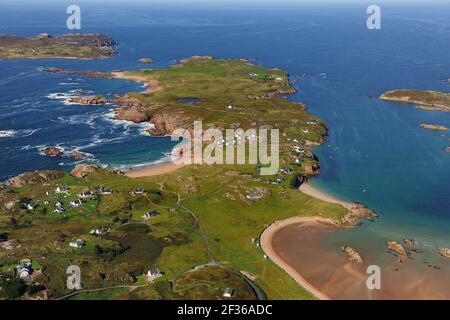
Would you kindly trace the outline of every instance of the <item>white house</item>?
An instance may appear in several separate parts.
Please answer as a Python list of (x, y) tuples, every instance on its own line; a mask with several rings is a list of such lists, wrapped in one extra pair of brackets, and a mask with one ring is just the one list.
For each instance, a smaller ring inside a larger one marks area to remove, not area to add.
[(149, 270), (148, 269), (147, 276), (148, 280), (151, 281), (157, 278), (162, 276), (163, 275), (159, 268), (153, 268)]
[(98, 228), (92, 229), (90, 232), (90, 234), (95, 235), (102, 235), (109, 231), (110, 229), (106, 227), (100, 227)]
[(222, 296), (225, 298), (230, 298), (234, 296), (235, 294), (235, 289), (231, 288), (226, 288), (224, 291)]
[(76, 239), (78, 240), (69, 243), (69, 246), (75, 248), (80, 249), (84, 247), (85, 245), (85, 241), (80, 239)]
[(69, 190), (67, 186), (58, 186), (55, 191), (58, 193), (67, 193), (68, 191)]
[(61, 214), (65, 212), (65, 209), (62, 207), (56, 207), (54, 210), (54, 212)]
[(78, 195), (82, 198), (87, 198), (91, 197), (95, 195), (94, 193), (90, 191), (85, 191), (87, 192), (83, 192)]
[(85, 203), (85, 201), (81, 199), (77, 199), (78, 200), (71, 201), (70, 204), (72, 207), (78, 207)]
[(24, 206), (29, 210), (33, 210), (38, 206), (31, 203), (28, 203)]
[(19, 278), (24, 279), (28, 278), (33, 272), (32, 265), (32, 263), (30, 259), (25, 259), (21, 260), (19, 265), (16, 268), (17, 274)]
[(114, 192), (110, 189), (102, 187), (99, 192), (102, 195), (110, 195)]

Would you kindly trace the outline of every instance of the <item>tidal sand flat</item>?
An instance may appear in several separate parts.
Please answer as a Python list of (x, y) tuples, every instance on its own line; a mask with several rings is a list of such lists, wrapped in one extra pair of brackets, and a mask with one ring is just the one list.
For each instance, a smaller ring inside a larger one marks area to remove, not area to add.
[(444, 279), (449, 279), (450, 273), (448, 269), (438, 270), (424, 266), (418, 266), (408, 261), (399, 266), (394, 256), (391, 262), (386, 265), (381, 266), (381, 290), (369, 290), (366, 285), (367, 275), (366, 270), (369, 264), (377, 264), (369, 256), (362, 254), (366, 261), (362, 264), (350, 262), (337, 245), (334, 250), (321, 246), (321, 238), (328, 233), (334, 232), (333, 229), (317, 223), (299, 222), (294, 222), (274, 231), (271, 241), (271, 245), (281, 261), (304, 279), (309, 285), (316, 297), (326, 297), (332, 299), (360, 299), (364, 300), (379, 299), (450, 299), (450, 288)]

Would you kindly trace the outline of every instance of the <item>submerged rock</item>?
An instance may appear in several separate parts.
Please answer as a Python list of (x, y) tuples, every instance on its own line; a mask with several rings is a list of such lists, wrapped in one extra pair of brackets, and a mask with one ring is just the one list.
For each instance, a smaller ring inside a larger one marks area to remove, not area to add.
[(71, 175), (74, 177), (83, 179), (84, 178), (90, 173), (93, 173), (97, 171), (98, 167), (98, 166), (91, 164), (79, 164), (71, 171)]
[(361, 256), (356, 250), (349, 246), (346, 246), (342, 248), (343, 250), (347, 255), (347, 257), (350, 261), (358, 263), (363, 263), (363, 260)]
[(417, 242), (415, 239), (409, 238), (405, 238), (404, 237), (403, 242), (406, 244), (410, 246), (414, 246), (418, 243)]
[(85, 159), (90, 156), (87, 154), (77, 150), (73, 150), (69, 155), (73, 158), (77, 160), (81, 160)]
[(395, 241), (388, 241), (386, 244), (389, 249), (393, 251), (402, 256), (406, 256), (407, 254), (406, 250), (405, 249), (402, 245)]

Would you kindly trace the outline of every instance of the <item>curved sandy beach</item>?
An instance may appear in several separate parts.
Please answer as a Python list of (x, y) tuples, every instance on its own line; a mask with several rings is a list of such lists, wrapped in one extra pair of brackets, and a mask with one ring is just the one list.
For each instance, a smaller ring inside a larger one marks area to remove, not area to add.
[(306, 280), (305, 278), (279, 256), (273, 248), (272, 243), (272, 239), (275, 233), (281, 229), (292, 224), (316, 224), (321, 221), (325, 222), (329, 222), (332, 220), (316, 217), (294, 217), (273, 222), (269, 227), (264, 230), (260, 237), (260, 243), (261, 247), (265, 253), (272, 261), (289, 274), (299, 285), (307, 290), (320, 300), (329, 300), (330, 298), (325, 294), (320, 291)]
[[(313, 294), (317, 298), (321, 300), (329, 300), (330, 298), (307, 281), (303, 276), (287, 263), (277, 254), (272, 245), (272, 238), (278, 231), (290, 225), (297, 224), (308, 225), (306, 224), (313, 225), (318, 224), (321, 222), (334, 223), (333, 219), (329, 219), (318, 217), (294, 217), (273, 222), (270, 226), (263, 231), (260, 238), (260, 243), (261, 247), (267, 256), (275, 263), (284, 270), (301, 286)], [(344, 201), (322, 192), (316, 189), (307, 183), (303, 183), (299, 189), (302, 192), (313, 197), (324, 201), (341, 205), (346, 208), (350, 208), (355, 205), (353, 203)]]

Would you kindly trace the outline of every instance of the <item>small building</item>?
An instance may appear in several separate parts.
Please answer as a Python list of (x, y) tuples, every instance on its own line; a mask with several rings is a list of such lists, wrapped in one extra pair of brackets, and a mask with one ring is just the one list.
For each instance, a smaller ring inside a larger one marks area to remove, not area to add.
[(108, 188), (101, 187), (99, 191), (100, 194), (103, 195), (111, 195), (113, 192), (113, 190)]
[(57, 192), (55, 193), (67, 193), (69, 190), (67, 186), (58, 186), (55, 191)]
[(281, 169), (280, 172), (285, 174), (289, 174), (292, 173), (292, 169), (288, 167), (285, 167)]
[(225, 298), (232, 298), (235, 294), (235, 289), (231, 288), (226, 288), (224, 291), (222, 296)]
[(152, 268), (148, 270), (147, 275), (148, 280), (150, 281), (162, 276), (163, 275), (159, 268)]
[(36, 207), (37, 209), (37, 205), (30, 203), (26, 203), (28, 204), (25, 204), (26, 209), (30, 210), (34, 210)]
[(90, 191), (85, 191), (87, 192), (83, 192), (78, 195), (82, 198), (87, 198), (91, 197), (95, 195), (94, 193)]
[(52, 192), (51, 191), (47, 191), (45, 194), (47, 195), (45, 196), (51, 196), (52, 194)]
[(97, 227), (99, 228), (92, 229), (90, 232), (90, 234), (100, 236), (98, 235), (103, 235), (109, 231), (110, 229), (107, 227)]
[(69, 246), (74, 248), (79, 249), (83, 248), (85, 245), (85, 241), (80, 239), (76, 239), (78, 240), (69, 243)]
[(55, 204), (56, 207), (62, 207), (63, 205), (63, 203), (59, 201), (58, 200)]
[(30, 259), (22, 259), (19, 264), (16, 268), (17, 274), (18, 277), (22, 279), (27, 279), (33, 272), (32, 263)]
[(307, 123), (309, 125), (313, 125), (317, 124), (317, 121), (315, 120), (308, 120)]
[(308, 129), (301, 129), (302, 132), (306, 134), (310, 132), (309, 131)]
[(227, 109), (231, 109), (229, 110), (236, 108), (231, 104), (227, 106)]
[(70, 205), (75, 208), (80, 206), (86, 203), (87, 202), (81, 199), (77, 199), (77, 200), (72, 201), (71, 200)]
[(276, 77), (275, 80), (278, 81), (282, 81), (285, 79), (282, 77)]
[(141, 195), (145, 193), (146, 192), (145, 189), (139, 188), (134, 188), (131, 192), (132, 194), (137, 195)]
[(143, 215), (144, 220), (148, 220), (154, 218), (160, 214), (158, 211), (154, 210), (148, 212)]
[(55, 212), (61, 214), (62, 214), (66, 211), (65, 210), (63, 207), (59, 207), (59, 206), (55, 208), (54, 211)]

